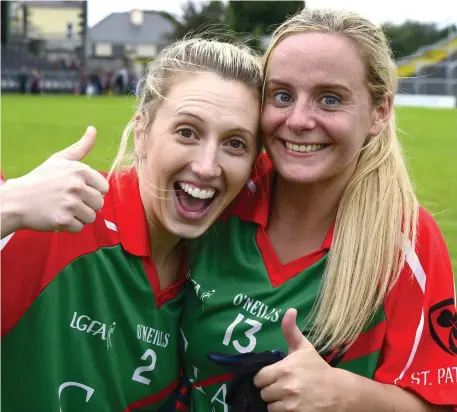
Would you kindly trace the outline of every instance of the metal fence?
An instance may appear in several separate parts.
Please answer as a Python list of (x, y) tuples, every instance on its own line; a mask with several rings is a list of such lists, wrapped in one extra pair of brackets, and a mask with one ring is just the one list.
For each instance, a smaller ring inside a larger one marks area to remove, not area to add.
[(438, 95), (445, 96), (457, 96), (457, 60), (453, 60), (417, 68), (417, 72), (415, 76), (406, 78), (400, 78), (399, 92), (406, 94)]

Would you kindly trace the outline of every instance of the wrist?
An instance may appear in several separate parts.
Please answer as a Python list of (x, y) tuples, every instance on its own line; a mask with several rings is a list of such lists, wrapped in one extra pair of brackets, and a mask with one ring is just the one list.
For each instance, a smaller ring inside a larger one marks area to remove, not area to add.
[(2, 238), (22, 227), (25, 214), (24, 206), (22, 201), (24, 197), (17, 182), (17, 179), (11, 179), (0, 186), (1, 194), (1, 220), (2, 230), (1, 228)]
[(357, 410), (356, 405), (360, 405), (360, 382), (357, 382), (357, 375), (343, 369), (335, 368), (333, 370), (334, 374), (334, 378), (338, 411), (344, 412), (348, 412), (352, 411)]

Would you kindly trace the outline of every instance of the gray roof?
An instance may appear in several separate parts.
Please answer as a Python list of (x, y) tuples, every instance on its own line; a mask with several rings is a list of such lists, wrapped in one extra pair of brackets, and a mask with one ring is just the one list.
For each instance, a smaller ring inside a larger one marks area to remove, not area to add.
[(164, 17), (154, 11), (143, 11), (143, 23), (138, 26), (131, 23), (130, 16), (130, 12), (113, 13), (108, 16), (91, 28), (89, 28), (89, 39), (93, 42), (103, 42), (119, 44), (131, 44), (135, 45), (142, 44), (154, 44), (156, 45), (163, 44), (165, 35), (173, 32), (175, 26)]

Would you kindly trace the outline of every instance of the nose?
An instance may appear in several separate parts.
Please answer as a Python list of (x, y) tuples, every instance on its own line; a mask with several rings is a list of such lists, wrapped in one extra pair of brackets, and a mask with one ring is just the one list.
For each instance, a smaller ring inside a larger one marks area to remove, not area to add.
[(191, 169), (193, 173), (194, 173), (202, 179), (208, 181), (220, 177), (222, 172), (219, 160), (218, 145), (215, 141), (214, 143), (209, 143), (199, 146), (196, 152), (195, 157), (191, 164)]
[(316, 121), (314, 112), (312, 107), (306, 104), (296, 104), (286, 120), (285, 125), (293, 132), (298, 135), (307, 130), (313, 130), (316, 126)]

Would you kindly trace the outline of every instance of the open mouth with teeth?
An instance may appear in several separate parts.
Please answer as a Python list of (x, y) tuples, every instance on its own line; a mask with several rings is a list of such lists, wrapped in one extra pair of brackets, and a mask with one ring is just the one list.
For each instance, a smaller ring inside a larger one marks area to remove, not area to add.
[(283, 141), (285, 147), (291, 151), (299, 153), (308, 153), (317, 152), (324, 149), (329, 146), (331, 145), (327, 144), (311, 144), (299, 145), (295, 144), (285, 141)]
[(184, 218), (196, 220), (201, 219), (208, 211), (218, 194), (218, 190), (210, 187), (204, 188), (200, 188), (185, 182), (176, 182), (174, 185), (176, 196), (176, 204), (179, 214)]

